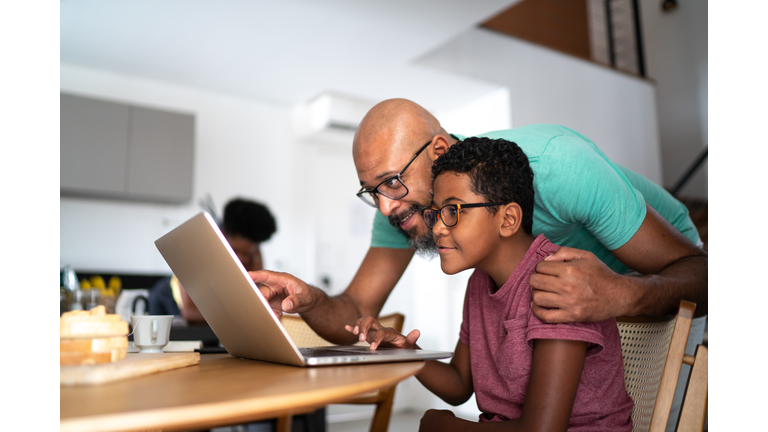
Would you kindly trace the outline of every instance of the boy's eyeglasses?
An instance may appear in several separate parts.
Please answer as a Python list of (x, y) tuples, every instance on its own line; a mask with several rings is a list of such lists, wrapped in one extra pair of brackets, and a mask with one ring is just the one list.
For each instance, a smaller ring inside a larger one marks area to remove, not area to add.
[(423, 219), (427, 226), (432, 229), (437, 222), (438, 216), (446, 227), (452, 227), (458, 224), (459, 221), (461, 210), (467, 208), (496, 206), (506, 204), (504, 203), (495, 202), (493, 203), (483, 203), (461, 204), (449, 204), (444, 206), (440, 209), (429, 208), (422, 211)]
[(355, 194), (364, 202), (377, 209), (379, 205), (379, 199), (378, 195), (380, 194), (390, 199), (395, 200), (402, 199), (407, 195), (409, 191), (405, 185), (401, 177), (405, 171), (419, 155), (432, 141), (432, 140), (423, 145), (401, 171), (397, 174), (384, 180), (374, 188), (370, 189), (362, 189)]

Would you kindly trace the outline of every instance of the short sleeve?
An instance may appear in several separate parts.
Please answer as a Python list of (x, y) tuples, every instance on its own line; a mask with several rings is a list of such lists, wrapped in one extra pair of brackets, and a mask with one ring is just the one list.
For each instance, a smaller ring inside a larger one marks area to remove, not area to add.
[(537, 164), (534, 177), (535, 193), (541, 206), (546, 210), (545, 214), (554, 220), (548, 222), (554, 225), (581, 225), (609, 250), (614, 250), (625, 244), (637, 231), (645, 218), (646, 209), (643, 195), (635, 189), (627, 178), (593, 143), (578, 135), (564, 135), (553, 136), (538, 158), (533, 158), (532, 164)]
[(526, 341), (530, 348), (533, 349), (533, 340), (538, 339), (554, 339), (580, 341), (587, 342), (588, 346), (587, 356), (596, 354), (602, 351), (606, 347), (606, 342), (601, 327), (603, 323), (582, 323), (550, 324), (543, 322), (532, 313), (530, 313), (526, 333)]
[(371, 243), (371, 247), (379, 247), (399, 249), (405, 249), (410, 247), (406, 235), (390, 224), (388, 220), (380, 211), (376, 211), (373, 222)]
[(700, 241), (700, 237), (697, 228), (689, 216), (689, 212), (686, 206), (678, 200), (662, 187), (648, 179), (623, 166), (619, 166), (623, 174), (631, 181), (633, 186), (641, 192), (646, 202), (693, 243), (696, 244)]

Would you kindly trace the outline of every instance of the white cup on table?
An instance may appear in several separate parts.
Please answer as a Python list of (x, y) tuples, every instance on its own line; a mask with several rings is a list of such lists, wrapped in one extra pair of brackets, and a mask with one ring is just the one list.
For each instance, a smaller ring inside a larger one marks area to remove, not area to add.
[(140, 349), (139, 353), (163, 353), (162, 348), (168, 344), (171, 325), (173, 320), (173, 315), (143, 315), (139, 316), (131, 316), (131, 322), (133, 329), (133, 336), (134, 344)]

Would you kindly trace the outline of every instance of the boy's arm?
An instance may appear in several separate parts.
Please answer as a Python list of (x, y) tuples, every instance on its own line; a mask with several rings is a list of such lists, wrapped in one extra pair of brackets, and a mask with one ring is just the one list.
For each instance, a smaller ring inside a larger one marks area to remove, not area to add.
[[(425, 362), (425, 366), (415, 376), (426, 388), (446, 402), (455, 406), (467, 401), (473, 392), (473, 386), (471, 373), (469, 348), (459, 340), (453, 355), (449, 364), (433, 360)], [(357, 320), (354, 325), (344, 326), (347, 331), (358, 336), (359, 340), (368, 342), (372, 351), (382, 345), (390, 347), (413, 349), (420, 349), (416, 343), (420, 335), (419, 330), (413, 330), (406, 337), (392, 328), (384, 327), (373, 317), (367, 316)], [(363, 327), (368, 329), (367, 333), (361, 332)]]
[[(457, 418), (450, 411), (432, 410), (427, 412), (421, 422), (420, 432), (444, 430), (489, 431), (566, 431), (581, 375), (586, 354), (586, 342), (565, 340), (539, 339), (534, 341), (532, 367), (521, 416), (517, 419), (501, 422), (476, 423)], [(417, 377), (421, 381), (420, 375), (426, 371), (426, 366)]]
[(578, 341), (554, 339), (535, 339), (534, 344), (531, 372), (525, 398), (521, 417), (515, 420), (516, 428), (510, 430), (541, 431), (566, 431), (575, 399), (586, 355), (587, 343), (582, 341)]
[(447, 403), (456, 406), (466, 402), (474, 394), (470, 363), (470, 354), (468, 346), (458, 340), (453, 356), (448, 364), (434, 360), (425, 362), (424, 368), (415, 376), (427, 389)]

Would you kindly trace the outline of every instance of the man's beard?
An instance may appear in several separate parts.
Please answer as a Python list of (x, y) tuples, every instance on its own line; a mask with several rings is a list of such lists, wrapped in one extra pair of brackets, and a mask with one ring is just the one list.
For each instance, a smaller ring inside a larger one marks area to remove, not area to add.
[[(428, 259), (438, 256), (438, 250), (433, 238), (432, 234), (430, 231), (425, 235), (419, 237), (417, 228), (415, 227), (407, 231), (400, 227), (401, 218), (397, 215), (393, 214), (389, 216), (389, 223), (396, 228), (407, 237), (410, 248), (414, 249), (418, 255)], [(422, 210), (428, 207), (414, 203), (407, 209), (399, 214), (406, 215), (412, 212), (421, 214)]]

